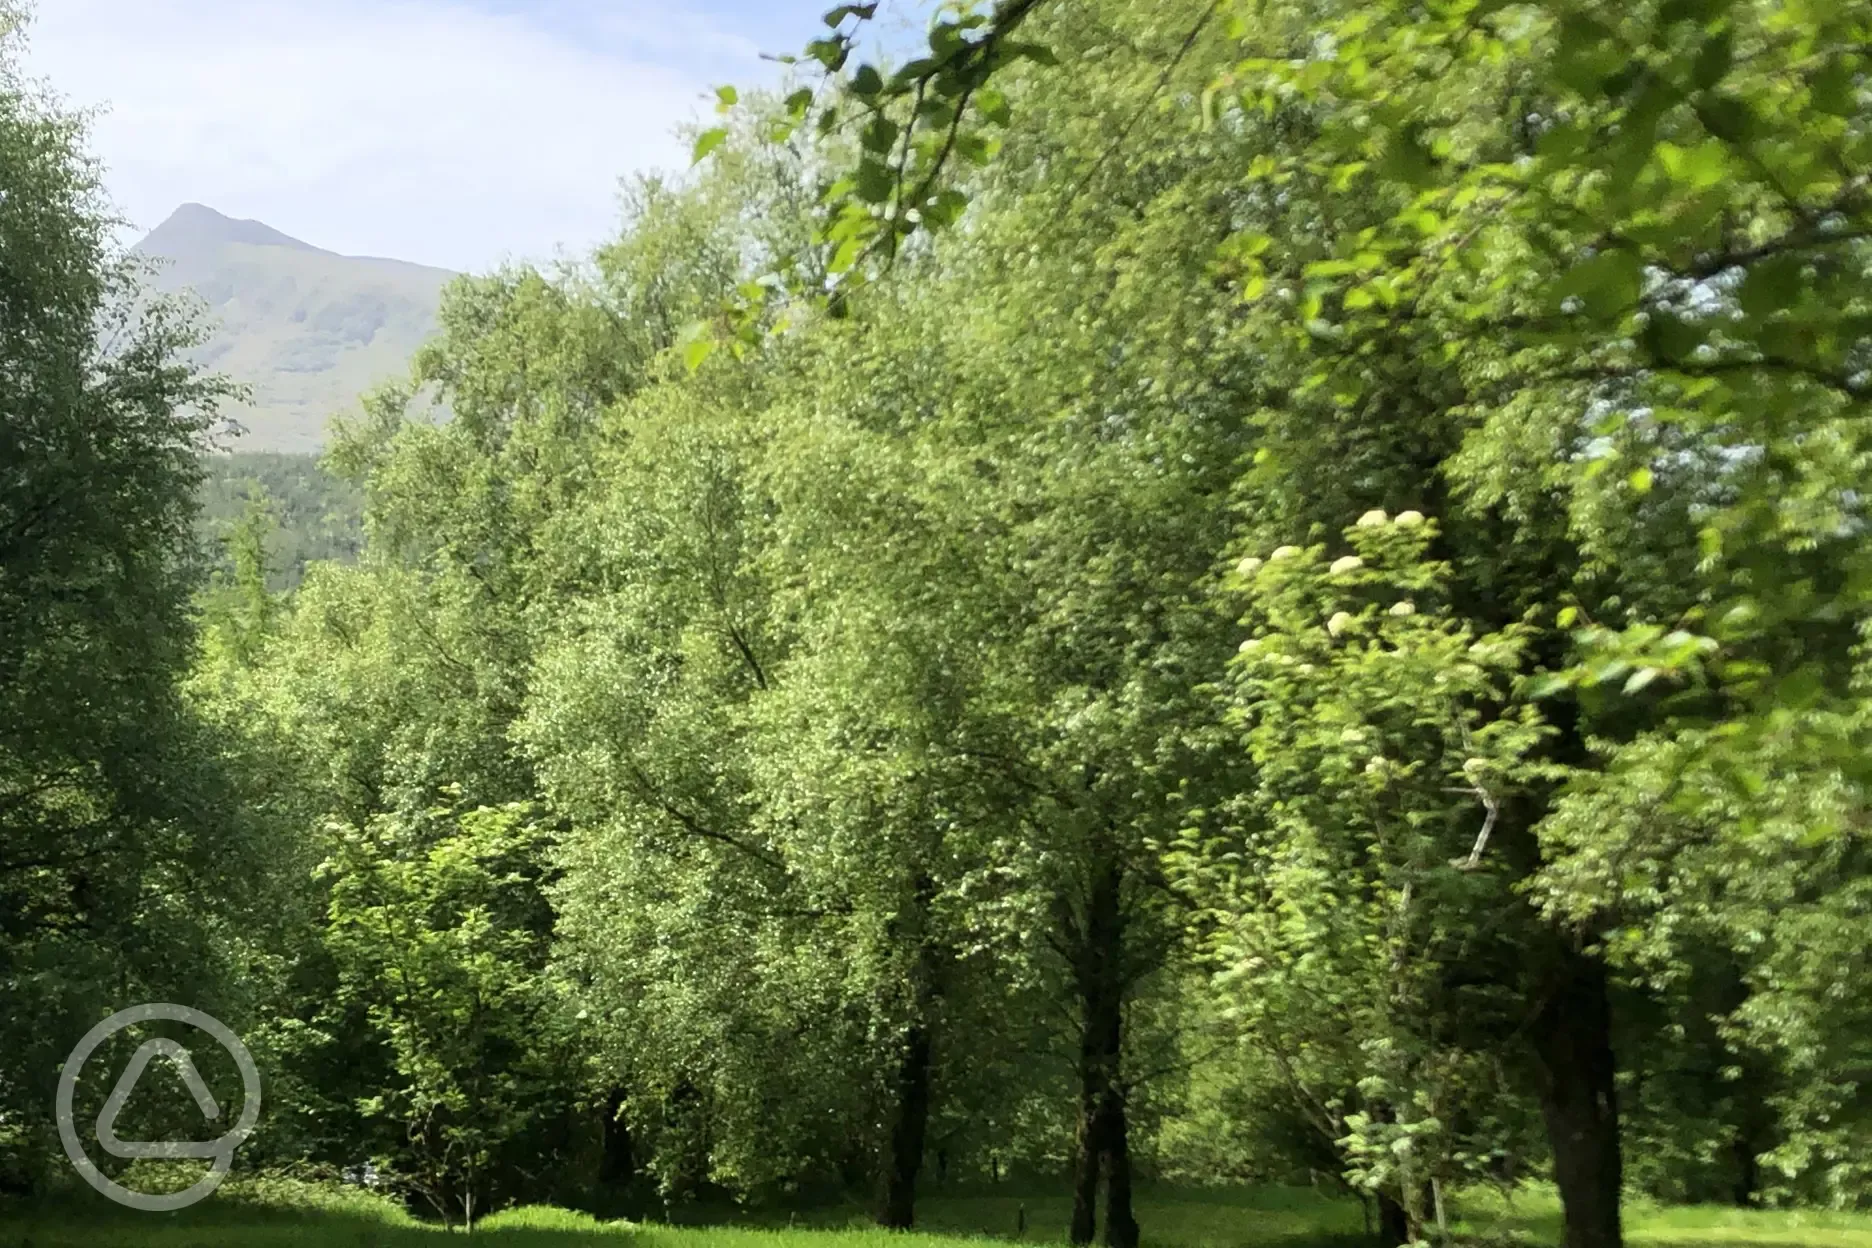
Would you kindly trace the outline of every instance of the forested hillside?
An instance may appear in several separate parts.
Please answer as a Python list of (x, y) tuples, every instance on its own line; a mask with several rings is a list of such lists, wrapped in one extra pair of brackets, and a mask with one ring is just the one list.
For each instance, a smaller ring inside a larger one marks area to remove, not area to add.
[[(336, 424), (321, 478), (284, 459), (223, 464), (198, 456), (217, 380), (189, 365), (181, 324), (156, 316), (119, 341), (97, 330), (124, 290), (76, 123), (8, 78), (0, 118), (0, 1177), (43, 1196), (69, 1175), (47, 1107), (71, 1041), (112, 1010), (147, 999), (197, 1003), (242, 1033), (268, 1090), (239, 1172), (346, 1178), (451, 1225), (528, 1202), (640, 1217), (861, 1205), (884, 1228), (913, 1227), (933, 1192), (1014, 1182), (1058, 1198), (1058, 1234), (1128, 1248), (1155, 1237), (1143, 1184), (1308, 1184), (1358, 1202), (1382, 1245), (1458, 1240), (1486, 1201), (1557, 1196), (1566, 1248), (1618, 1248), (1637, 1202), (1859, 1209), (1871, 1204), (1872, 641), (1872, 8), (1813, 0), (1005, 0), (939, 16), (919, 59), (873, 66), (855, 54), (876, 5), (840, 5), (777, 93), (726, 88), (688, 174), (634, 181), (617, 238), (567, 270), (504, 269), (454, 281), (411, 371)], [(201, 567), (196, 496), (206, 473), (230, 539), (221, 573)], [(284, 551), (232, 483), (251, 474), (306, 543)], [(195, 1118), (182, 1100), (131, 1107), (139, 1140)], [(110, 1088), (100, 1072), (78, 1088), (85, 1122)]]
[[(201, 498), (200, 529), (211, 550), (228, 546), (242, 525), (256, 525), (263, 536), (269, 590), (280, 593), (297, 587), (311, 562), (354, 562), (363, 547), (363, 497), (357, 486), (326, 471), (314, 454), (238, 452), (207, 456)], [(233, 574), (232, 559), (222, 560), (223, 575)]]

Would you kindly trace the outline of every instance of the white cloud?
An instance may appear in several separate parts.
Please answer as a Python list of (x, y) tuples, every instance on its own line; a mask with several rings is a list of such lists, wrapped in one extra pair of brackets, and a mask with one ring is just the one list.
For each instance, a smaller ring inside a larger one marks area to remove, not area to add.
[(31, 32), (26, 66), (78, 106), (109, 105), (92, 133), (120, 210), (146, 230), (184, 201), (200, 201), (232, 216), (256, 218), (314, 244), (347, 253), (385, 255), (461, 269), (485, 268), (507, 255), (543, 259), (561, 244), (580, 251), (615, 228), (617, 177), (629, 171), (687, 163), (675, 126), (706, 115), (703, 97), (713, 84), (767, 76), (753, 43), (662, 0), (601, 0), (583, 22), (479, 9), (461, 0), (44, 0)]

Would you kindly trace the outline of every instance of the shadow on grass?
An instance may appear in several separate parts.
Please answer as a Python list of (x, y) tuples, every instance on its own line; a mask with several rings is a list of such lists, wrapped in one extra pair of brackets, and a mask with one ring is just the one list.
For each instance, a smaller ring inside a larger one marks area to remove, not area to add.
[[(211, 1203), (189, 1210), (166, 1214), (139, 1213), (74, 1201), (30, 1207), (0, 1205), (0, 1248), (435, 1248), (444, 1241), (442, 1228), (386, 1214), (315, 1209), (273, 1209), (241, 1202)], [(525, 1215), (491, 1219), (473, 1238), (489, 1248), (621, 1248), (636, 1238), (629, 1226), (600, 1224), (555, 1209), (531, 1224)]]
[[(1065, 1245), (1071, 1202), (1061, 1195), (1022, 1195), (1004, 1190), (930, 1193), (919, 1202), (917, 1231), (908, 1235), (878, 1230), (858, 1201), (793, 1210), (695, 1206), (674, 1210), (670, 1223), (600, 1223), (588, 1215), (542, 1207), (497, 1213), (477, 1228), (476, 1240), (492, 1248), (752, 1248), (953, 1248), (997, 1244)], [(0, 1248), (438, 1248), (444, 1231), (369, 1197), (277, 1185), (249, 1196), (224, 1195), (182, 1213), (156, 1215), (127, 1212), (96, 1198), (12, 1210), (0, 1204)], [(1151, 1188), (1138, 1192), (1137, 1208), (1145, 1248), (1372, 1248), (1357, 1202), (1304, 1189), (1196, 1190)], [(787, 1231), (817, 1232), (808, 1246)]]

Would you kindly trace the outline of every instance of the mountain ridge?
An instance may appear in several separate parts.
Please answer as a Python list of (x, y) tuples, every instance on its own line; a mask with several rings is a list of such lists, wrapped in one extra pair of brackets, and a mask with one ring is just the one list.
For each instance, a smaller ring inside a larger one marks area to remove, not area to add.
[(257, 220), (233, 218), (201, 203), (184, 203), (131, 249), (157, 262), (152, 284), (163, 293), (195, 295), (206, 305), (209, 337), (193, 356), (195, 362), (252, 387), (252, 402), (225, 411), (246, 430), (230, 444), (243, 452), (320, 450), (330, 416), (353, 409), (360, 395), (379, 382), (403, 375), (413, 352), (435, 332), (441, 291), (455, 272), (386, 257), (348, 256), (300, 240)]
[(338, 254), (302, 241), (257, 220), (232, 218), (204, 204), (189, 202), (182, 205), (137, 243), (134, 249), (145, 254), (172, 257), (208, 246), (226, 243), (279, 246), (331, 255)]

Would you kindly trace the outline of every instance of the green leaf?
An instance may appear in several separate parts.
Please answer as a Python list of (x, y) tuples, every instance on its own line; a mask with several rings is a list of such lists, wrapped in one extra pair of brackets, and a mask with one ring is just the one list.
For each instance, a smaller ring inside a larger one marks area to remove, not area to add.
[(1730, 757), (1724, 760), (1721, 769), (1724, 778), (1738, 794), (1748, 799), (1754, 799), (1762, 793), (1766, 786), (1766, 780), (1759, 772)]
[(852, 92), (861, 97), (871, 97), (882, 93), (885, 84), (882, 76), (875, 66), (868, 63), (860, 66), (853, 76), (851, 87)]
[(1528, 696), (1535, 700), (1541, 700), (1555, 696), (1571, 688), (1574, 681), (1566, 675), (1558, 673), (1544, 673), (1531, 681), (1528, 687)]
[(1679, 363), (1689, 358), (1704, 341), (1704, 330), (1698, 323), (1683, 319), (1668, 309), (1658, 309), (1648, 314), (1648, 319), (1641, 336), (1641, 340), (1657, 361), (1666, 364)]
[(861, 137), (861, 145), (866, 152), (882, 155), (891, 151), (900, 133), (898, 123), (879, 113), (866, 126)]
[(1690, 148), (1684, 148), (1668, 143), (1659, 144), (1657, 150), (1660, 162), (1669, 176), (1674, 180), (1697, 190), (1714, 186), (1723, 181), (1728, 171), (1727, 147), (1721, 141), (1709, 140)]
[(836, 38), (813, 40), (806, 47), (807, 54), (817, 60), (829, 71), (835, 73), (841, 69), (849, 56), (850, 48), (846, 41)]
[(1805, 261), (1801, 256), (1789, 252), (1769, 257), (1751, 266), (1737, 292), (1738, 304), (1746, 316), (1762, 319), (1793, 306), (1799, 297), (1803, 286)]
[(828, 271), (833, 274), (843, 274), (853, 267), (861, 253), (865, 241), (862, 236), (854, 234), (840, 243), (828, 264)]
[(1811, 81), (1810, 88), (1813, 105), (1816, 110), (1832, 116), (1851, 117), (1856, 110), (1855, 71), (1844, 55), (1834, 55)]
[(933, 228), (942, 228), (952, 224), (959, 218), (968, 205), (968, 198), (962, 191), (951, 188), (943, 191), (922, 208), (921, 214), (925, 222)]
[(714, 352), (718, 345), (712, 336), (702, 335), (691, 340), (684, 348), (683, 357), (686, 368), (691, 372), (698, 370), (701, 366)]
[(934, 25), (929, 29), (928, 44), (935, 60), (940, 63), (947, 62), (965, 47), (965, 42), (961, 30), (955, 22), (943, 21)]
[(1654, 479), (1652, 471), (1646, 467), (1640, 467), (1628, 475), (1628, 483), (1633, 490), (1640, 494), (1648, 493), (1653, 487)]
[(1668, 0), (1659, 11), (1658, 24), (1661, 28), (1684, 22), (1705, 23), (1717, 12), (1718, 0)]
[(1609, 248), (1571, 268), (1555, 285), (1553, 292), (1556, 299), (1579, 298), (1587, 315), (1597, 319), (1608, 319), (1634, 306), (1642, 289), (1642, 266), (1636, 254), (1621, 248)]
[(1697, 108), (1697, 115), (1711, 135), (1730, 143), (1745, 143), (1751, 140), (1757, 129), (1756, 118), (1747, 102), (1731, 95), (1716, 95), (1703, 100)]
[(699, 163), (727, 140), (729, 131), (724, 127), (717, 127), (705, 131), (697, 137), (692, 150), (692, 163)]
[(870, 20), (874, 18), (878, 3), (849, 3), (840, 5), (826, 12), (823, 18), (825, 25), (836, 29), (846, 18), (855, 16), (862, 20)]
[(1058, 56), (1050, 47), (1039, 43), (1024, 42), (1005, 44), (1006, 55), (1011, 59), (1027, 59), (1046, 67), (1057, 67), (1060, 63)]
[(1692, 81), (1698, 89), (1707, 91), (1715, 87), (1729, 71), (1734, 61), (1733, 33), (1727, 28), (1709, 37), (1702, 45), (1692, 69)]
[(938, 63), (928, 58), (917, 58), (907, 63), (893, 74), (891, 84), (894, 89), (901, 89), (935, 72)]
[(1590, 137), (1584, 128), (1576, 124), (1557, 124), (1540, 136), (1536, 142), (1536, 151), (1542, 159), (1555, 164), (1567, 164), (1587, 149)]
[(861, 162), (857, 170), (855, 190), (860, 200), (872, 204), (882, 204), (890, 198), (896, 187), (896, 175), (888, 165), (868, 154)]
[(978, 133), (962, 134), (956, 141), (955, 150), (963, 158), (973, 164), (984, 165), (991, 161), (1000, 146), (999, 140)]
[(718, 111), (726, 112), (738, 103), (738, 91), (733, 85), (723, 85), (716, 88)]
[(1560, 81), (1586, 97), (1601, 96), (1604, 81), (1628, 63), (1629, 55), (1615, 32), (1603, 23), (1575, 11), (1563, 20), (1557, 35), (1557, 54), (1553, 68)]
[(1414, 126), (1393, 133), (1386, 145), (1385, 154), (1379, 166), (1380, 173), (1389, 179), (1415, 189), (1427, 187), (1435, 181), (1437, 169), (1430, 153), (1421, 142)]

